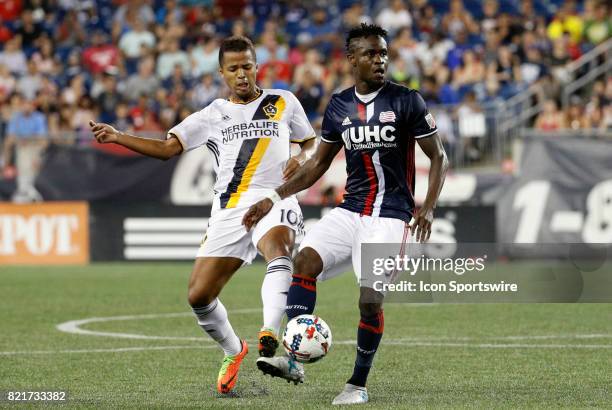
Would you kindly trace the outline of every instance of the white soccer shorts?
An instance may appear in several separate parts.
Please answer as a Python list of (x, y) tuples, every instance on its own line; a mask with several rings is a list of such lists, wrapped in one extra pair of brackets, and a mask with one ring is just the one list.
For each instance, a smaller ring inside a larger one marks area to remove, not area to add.
[(296, 231), (296, 244), (303, 233), (303, 216), (299, 205), (295, 197), (288, 197), (274, 204), (269, 213), (257, 223), (251, 231), (247, 232), (242, 222), (243, 217), (249, 208), (230, 208), (218, 210), (211, 216), (206, 234), (199, 249), (196, 257), (233, 257), (241, 259), (247, 264), (251, 263), (258, 253), (257, 246), (260, 239), (271, 229), (277, 226), (286, 226)]
[(397, 249), (388, 251), (403, 254), (406, 245), (411, 237), (406, 223), (400, 219), (392, 218), (365, 216), (337, 207), (332, 210), (313, 226), (309, 229), (300, 245), (299, 250), (309, 247), (315, 250), (320, 256), (323, 262), (323, 272), (317, 277), (320, 281), (332, 278), (350, 269), (349, 265), (351, 261), (357, 281), (361, 284), (361, 245), (367, 243), (388, 243), (397, 245)]

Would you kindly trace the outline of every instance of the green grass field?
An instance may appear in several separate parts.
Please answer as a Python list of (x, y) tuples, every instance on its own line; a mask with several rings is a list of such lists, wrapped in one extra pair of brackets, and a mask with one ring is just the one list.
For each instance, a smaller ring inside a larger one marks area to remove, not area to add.
[[(228, 408), (296, 409), (328, 407), (352, 371), (358, 311), (356, 305), (358, 291), (352, 273), (319, 285), (317, 312), (330, 324), (335, 342), (327, 358), (307, 367), (306, 383), (298, 386), (260, 375), (254, 364), (257, 357), (255, 338), (261, 321), (259, 287), (263, 274), (263, 264), (240, 270), (221, 296), (239, 336), (249, 339), (251, 350), (238, 382), (237, 397), (219, 398), (214, 387), (222, 354), (197, 326), (186, 303), (186, 287), (191, 264), (95, 264), (88, 267), (0, 267), (0, 390), (67, 390), (69, 408)], [(385, 334), (368, 384), (371, 401), (367, 408), (541, 408), (612, 407), (612, 309), (610, 304), (514, 304), (415, 305), (389, 303), (385, 308)], [(69, 334), (56, 328), (60, 323), (95, 318), (108, 318), (72, 327), (97, 334)]]

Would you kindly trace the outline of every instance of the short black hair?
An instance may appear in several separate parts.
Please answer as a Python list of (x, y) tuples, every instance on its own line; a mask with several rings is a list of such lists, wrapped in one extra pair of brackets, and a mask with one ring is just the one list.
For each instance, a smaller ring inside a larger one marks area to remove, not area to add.
[(255, 48), (252, 41), (248, 37), (242, 36), (231, 36), (224, 39), (221, 43), (219, 50), (219, 65), (222, 66), (223, 57), (225, 52), (239, 52), (243, 51), (250, 50), (255, 60), (256, 58)]
[(388, 34), (386, 30), (379, 26), (375, 24), (371, 24), (361, 23), (361, 25), (353, 28), (348, 32), (345, 45), (347, 53), (351, 53), (351, 44), (352, 40), (362, 38), (366, 38), (372, 36), (377, 36), (381, 37), (386, 40)]

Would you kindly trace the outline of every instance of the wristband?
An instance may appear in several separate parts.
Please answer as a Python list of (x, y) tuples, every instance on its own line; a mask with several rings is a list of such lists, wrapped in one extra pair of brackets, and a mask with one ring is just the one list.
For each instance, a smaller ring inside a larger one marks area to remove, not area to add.
[(267, 198), (271, 200), (273, 204), (274, 204), (281, 200), (282, 199), (278, 193), (274, 190), (274, 191), (265, 198)]

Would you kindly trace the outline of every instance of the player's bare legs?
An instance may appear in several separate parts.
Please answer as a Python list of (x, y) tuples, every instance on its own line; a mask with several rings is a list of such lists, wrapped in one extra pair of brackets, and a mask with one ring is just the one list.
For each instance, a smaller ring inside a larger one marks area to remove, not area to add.
[(215, 300), (225, 285), (237, 270), (243, 265), (242, 259), (230, 257), (198, 257), (195, 261), (188, 285), (188, 298), (189, 304), (193, 307), (204, 306), (209, 304)]
[(258, 348), (260, 356), (267, 357), (273, 357), (279, 344), (278, 339), (280, 327), (285, 310), (288, 289), (290, 284), (293, 267), (291, 255), (295, 239), (295, 232), (287, 226), (279, 225), (269, 230), (259, 241), (257, 245), (259, 251), (264, 257), (267, 263), (266, 274), (262, 284), (261, 293), (263, 308), (263, 326), (258, 335), (259, 344)]
[(296, 271), (301, 275), (314, 279), (316, 279), (323, 269), (323, 262), (320, 255), (314, 249), (310, 247), (306, 247), (297, 254), (294, 262)]
[(295, 238), (295, 234), (294, 230), (283, 225), (278, 225), (267, 232), (260, 240), (257, 245), (259, 251), (263, 255), (267, 262), (275, 258), (282, 256), (290, 256), (294, 245)]
[(222, 347), (225, 357), (218, 377), (217, 388), (220, 393), (228, 393), (235, 385), (241, 362), (248, 351), (246, 343), (240, 340), (234, 331), (229, 321), (226, 309), (218, 298), (220, 292), (235, 272), (239, 269), (243, 262), (241, 259), (230, 257), (198, 257), (195, 262), (189, 282), (188, 300), (197, 318), (198, 325)]

